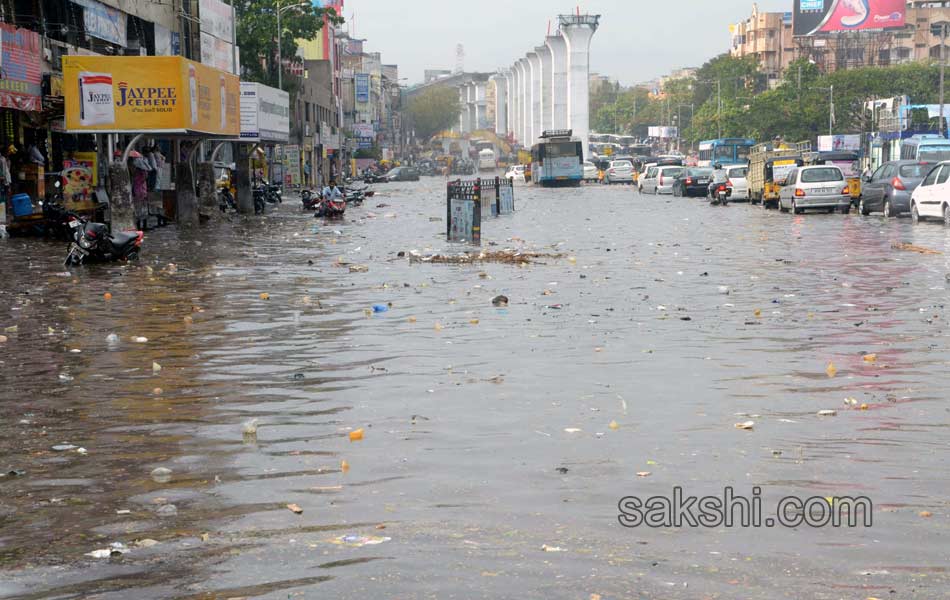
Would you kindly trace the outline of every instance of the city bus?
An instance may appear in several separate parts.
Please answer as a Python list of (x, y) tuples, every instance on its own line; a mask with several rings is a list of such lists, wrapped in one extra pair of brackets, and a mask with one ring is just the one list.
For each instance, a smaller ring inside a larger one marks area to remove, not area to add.
[(712, 167), (718, 164), (725, 166), (730, 165), (744, 164), (748, 162), (750, 152), (755, 143), (753, 139), (733, 138), (724, 138), (699, 142), (698, 151), (698, 167)]
[(584, 159), (583, 144), (574, 137), (572, 130), (550, 130), (542, 133), (540, 142), (531, 148), (532, 163), (531, 170), (533, 183), (544, 187), (580, 186), (583, 176), (583, 163)]
[(911, 160), (927, 162), (939, 162), (945, 160), (950, 160), (950, 141), (942, 136), (933, 134), (923, 134), (921, 135), (916, 135), (901, 142), (900, 156), (901, 160)]

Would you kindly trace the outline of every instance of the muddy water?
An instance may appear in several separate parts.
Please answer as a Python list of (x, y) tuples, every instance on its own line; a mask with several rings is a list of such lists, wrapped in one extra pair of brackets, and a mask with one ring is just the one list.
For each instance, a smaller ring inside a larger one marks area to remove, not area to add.
[[(0, 241), (0, 329), (15, 327), (0, 346), (0, 471), (0, 512), (0, 598), (585, 598), (596, 593), (605, 598), (933, 598), (947, 596), (948, 384), (947, 257), (891, 249), (899, 241), (950, 252), (950, 238), (942, 226), (853, 216), (788, 216), (740, 205), (717, 209), (695, 200), (640, 197), (626, 188), (516, 192), (517, 215), (484, 222), (484, 243), (565, 255), (529, 266), (412, 264), (397, 252), (445, 252), (442, 180), (391, 186), (337, 225), (317, 222), (288, 202), (275, 215), (190, 236), (169, 229), (149, 233), (141, 264), (62, 269), (63, 245), (30, 240)], [(875, 502), (872, 528), (622, 528), (616, 503), (624, 496), (670, 495), (676, 485), (688, 495), (761, 492), (766, 513), (783, 496), (867, 496)], [(107, 560), (83, 555), (116, 541), (131, 551)], [(149, 476), (159, 466), (172, 470), (170, 481)], [(497, 293), (511, 298), (507, 309), (491, 306)], [(390, 304), (388, 312), (366, 314), (374, 304)], [(751, 420), (755, 429), (741, 432), (733, 424)], [(348, 441), (355, 428), (364, 430), (363, 441)], [(340, 262), (370, 267), (354, 274)], [(64, 442), (87, 451), (51, 449)]]

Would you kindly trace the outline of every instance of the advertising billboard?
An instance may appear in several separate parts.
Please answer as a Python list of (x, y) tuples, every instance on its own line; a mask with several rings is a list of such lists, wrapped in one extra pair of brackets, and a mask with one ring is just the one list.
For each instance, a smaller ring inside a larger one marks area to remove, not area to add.
[(826, 135), (818, 136), (818, 151), (823, 152), (832, 152), (859, 151), (861, 148), (861, 135), (855, 134), (853, 135)]
[(153, 132), (176, 133), (202, 133), (215, 136), (238, 137), (240, 133), (239, 82), (237, 76), (180, 57), (136, 56), (75, 56), (62, 57), (64, 88), (66, 128), (68, 132), (133, 133)]
[(899, 28), (905, 26), (906, 10), (905, 0), (795, 0), (794, 20), (793, 31), (795, 36), (806, 36), (839, 32)]
[(238, 72), (234, 67), (234, 50), (232, 45), (234, 32), (233, 25), (234, 21), (232, 7), (220, 0), (200, 0), (199, 9), (201, 28), (200, 38), (201, 56), (201, 63), (234, 73)]
[(36, 32), (26, 29), (20, 29), (10, 24), (0, 23), (0, 47), (2, 47), (2, 77), (0, 77), (0, 107), (9, 108), (25, 111), (42, 111), (42, 46), (40, 37)]
[(241, 139), (248, 141), (260, 141), (280, 143), (287, 143), (289, 139), (289, 93), (253, 82), (240, 82), (241, 94), (240, 106), (241, 120)]
[(355, 99), (357, 103), (368, 103), (370, 100), (370, 75), (367, 73), (357, 73), (355, 76)]

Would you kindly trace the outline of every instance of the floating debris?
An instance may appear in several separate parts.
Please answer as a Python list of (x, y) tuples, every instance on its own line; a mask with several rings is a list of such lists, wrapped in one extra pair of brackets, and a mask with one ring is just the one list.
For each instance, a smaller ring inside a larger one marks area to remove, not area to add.
[(892, 249), (906, 251), (915, 252), (920, 254), (933, 255), (941, 255), (943, 252), (912, 244), (906, 243), (896, 243), (892, 245)]
[(523, 265), (531, 264), (546, 259), (552, 260), (562, 258), (563, 254), (518, 251), (512, 250), (500, 250), (496, 251), (467, 252), (455, 255), (439, 255), (422, 256), (410, 255), (410, 262), (414, 263), (419, 262), (437, 264), (464, 264), (488, 262)]

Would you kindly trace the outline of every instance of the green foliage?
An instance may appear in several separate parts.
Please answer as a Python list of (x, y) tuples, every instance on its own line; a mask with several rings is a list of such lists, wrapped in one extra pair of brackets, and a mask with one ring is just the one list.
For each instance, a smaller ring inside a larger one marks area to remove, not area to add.
[[(936, 103), (940, 69), (934, 64), (913, 63), (890, 67), (867, 67), (822, 74), (816, 66), (803, 59), (792, 63), (776, 88), (770, 90), (753, 59), (738, 59), (724, 55), (712, 59), (699, 69), (695, 78), (669, 81), (664, 88), (665, 99), (650, 99), (643, 89), (615, 90), (592, 113), (592, 122), (596, 131), (623, 133), (646, 137), (648, 126), (674, 123), (678, 114), (682, 116), (681, 131), (685, 147), (707, 138), (726, 137), (747, 137), (762, 141), (780, 136), (789, 141), (812, 140), (828, 132), (830, 87), (834, 86), (835, 114), (834, 133), (859, 133), (870, 130), (871, 125), (863, 107), (869, 99), (906, 95), (916, 104)], [(638, 98), (636, 111), (632, 110), (632, 98)], [(718, 108), (720, 85), (722, 101), (721, 114)], [(694, 107), (691, 120), (689, 106)]]
[(449, 128), (458, 122), (461, 108), (457, 89), (443, 86), (435, 86), (424, 91), (410, 100), (406, 112), (415, 129), (417, 136), (421, 139), (427, 139), (441, 131)]
[[(297, 4), (300, 0), (234, 0), (238, 17), (237, 40), (241, 55), (242, 80), (257, 82), (274, 87), (278, 86), (277, 55), (277, 7)], [(336, 25), (344, 22), (333, 9), (316, 7), (307, 2), (306, 6), (285, 10), (281, 15), (280, 51), (285, 61), (295, 56), (298, 50), (297, 39), (314, 39), (322, 28), (324, 15), (328, 15)]]

